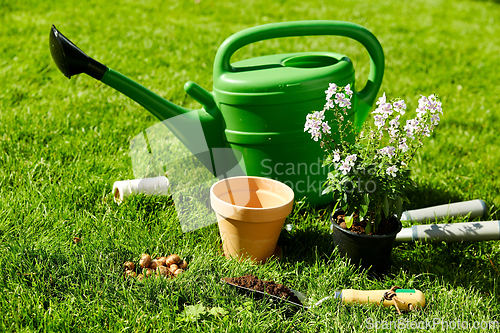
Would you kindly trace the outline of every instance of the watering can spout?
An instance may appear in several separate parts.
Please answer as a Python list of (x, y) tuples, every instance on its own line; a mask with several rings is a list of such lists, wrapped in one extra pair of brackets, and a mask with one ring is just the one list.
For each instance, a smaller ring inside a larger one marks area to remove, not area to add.
[(178, 106), (166, 100), (126, 77), (91, 58), (61, 33), (52, 25), (49, 37), (51, 55), (57, 67), (66, 77), (70, 78), (75, 75), (84, 73), (110, 86), (123, 93), (137, 102), (144, 107), (162, 121), (171, 117), (188, 112), (192, 110)]
[(88, 56), (74, 44), (57, 30), (53, 24), (50, 34), (50, 49), (53, 60), (58, 68), (66, 77), (71, 78), (71, 76), (76, 75), (81, 73), (85, 73), (93, 77), (98, 80), (101, 80), (107, 69), (107, 67)]
[[(91, 58), (61, 33), (52, 25), (49, 37), (51, 55), (58, 69), (68, 78), (74, 75), (84, 73), (121, 92), (135, 101), (146, 109), (161, 121), (182, 115), (183, 123), (201, 124), (207, 147), (210, 149), (216, 147), (225, 147), (223, 123), (222, 118), (211, 93), (191, 81), (184, 86), (185, 91), (203, 105), (205, 109), (193, 110), (176, 105), (121, 74)], [(176, 128), (170, 124), (174, 122), (163, 122), (181, 142), (196, 155), (196, 151), (199, 146), (199, 142), (192, 142), (192, 132), (187, 124)], [(201, 162), (210, 170), (214, 170), (212, 158), (203, 157)]]

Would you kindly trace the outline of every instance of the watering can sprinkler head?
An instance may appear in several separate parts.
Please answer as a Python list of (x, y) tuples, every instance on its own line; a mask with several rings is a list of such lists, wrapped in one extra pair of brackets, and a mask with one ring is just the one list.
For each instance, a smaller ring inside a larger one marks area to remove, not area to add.
[(108, 68), (104, 65), (91, 58), (87, 55), (61, 33), (52, 25), (49, 38), (50, 50), (53, 60), (58, 68), (66, 77), (71, 78), (71, 76), (76, 75), (81, 73), (85, 73), (100, 81)]

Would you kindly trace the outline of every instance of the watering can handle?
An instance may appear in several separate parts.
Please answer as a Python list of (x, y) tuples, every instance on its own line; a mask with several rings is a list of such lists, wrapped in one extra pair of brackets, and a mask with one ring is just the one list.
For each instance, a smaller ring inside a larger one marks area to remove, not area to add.
[(361, 43), (368, 51), (370, 58), (370, 70), (367, 84), (358, 94), (359, 98), (368, 105), (372, 106), (381, 85), (384, 71), (384, 57), (383, 50), (379, 42), (373, 34), (365, 28), (359, 25), (349, 22), (325, 20), (316, 20), (312, 21), (294, 21), (288, 22), (272, 23), (250, 28), (239, 32), (226, 39), (220, 47), (216, 55), (214, 62), (214, 78), (220, 76), (226, 72), (235, 72), (230, 63), (231, 56), (239, 49), (249, 44), (269, 39), (288, 37), (322, 35), (330, 35), (341, 36), (351, 38)]

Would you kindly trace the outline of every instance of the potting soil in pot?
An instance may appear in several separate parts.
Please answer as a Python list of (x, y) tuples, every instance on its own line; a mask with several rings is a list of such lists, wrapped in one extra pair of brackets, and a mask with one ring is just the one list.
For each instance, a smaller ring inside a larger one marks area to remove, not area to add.
[(285, 299), (289, 301), (297, 304), (302, 305), (302, 304), (296, 295), (287, 287), (282, 284), (279, 284), (272, 281), (266, 281), (258, 279), (256, 276), (249, 274), (243, 276), (234, 278), (230, 278), (226, 277), (222, 279), (227, 283), (262, 292), (281, 298)]
[[(341, 210), (338, 214), (334, 215), (334, 219), (341, 228), (349, 230), (358, 234), (365, 234), (365, 228), (367, 223), (366, 219), (362, 221), (357, 222), (357, 221), (352, 224), (351, 228), (347, 228), (345, 220), (345, 215)], [(377, 234), (380, 235), (388, 234), (392, 232), (397, 229), (398, 223), (397, 219), (394, 217), (388, 218), (390, 219), (383, 218), (380, 223), (377, 230)], [(370, 232), (369, 235), (373, 235), (373, 232)], [(355, 213), (355, 219), (357, 216)]]

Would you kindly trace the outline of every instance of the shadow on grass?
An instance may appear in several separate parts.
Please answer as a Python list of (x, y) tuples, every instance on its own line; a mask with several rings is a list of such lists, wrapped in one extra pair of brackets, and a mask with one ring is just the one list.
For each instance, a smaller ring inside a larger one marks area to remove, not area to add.
[(298, 230), (290, 232), (283, 230), (278, 241), (278, 245), (282, 248), (283, 256), (288, 261), (309, 261), (313, 262), (317, 259), (314, 257), (318, 254), (321, 258), (328, 259), (334, 249), (332, 241), (332, 236), (329, 234), (319, 230), (303, 229), (305, 230)]
[(427, 275), (430, 281), (445, 281), (455, 287), (462, 286), (464, 289), (473, 288), (486, 295), (494, 294), (497, 299), (500, 299), (500, 294), (496, 285), (500, 279), (500, 253), (492, 253), (492, 247), (496, 241), (491, 241), (487, 242), (474, 242), (448, 243), (444, 242), (434, 243), (423, 243), (421, 242), (402, 244), (393, 249), (394, 266), (405, 271), (414, 276), (423, 274)]
[(411, 203), (406, 204), (404, 208), (407, 210), (410, 210), (424, 208), (439, 205), (457, 202), (464, 201), (462, 198), (448, 191), (439, 190), (431, 187), (425, 184), (419, 184), (417, 188), (411, 189), (406, 192), (407, 196)]
[[(484, 242), (448, 243), (444, 242), (429, 244), (419, 242), (415, 243), (407, 243), (396, 245), (393, 251), (393, 264), (387, 276), (398, 275), (401, 270), (405, 271), (411, 276), (417, 276), (426, 275), (430, 281), (445, 281), (454, 287), (473, 288), (486, 295), (493, 294), (495, 298), (500, 298), (500, 294), (496, 285), (500, 279), (500, 253), (494, 251), (495, 241)], [(321, 214), (309, 207), (301, 207), (298, 212), (294, 211), (295, 215), (306, 216), (311, 213), (310, 221), (302, 226), (298, 226), (290, 232), (283, 230), (277, 243), (282, 247), (284, 259), (288, 261), (315, 261), (318, 254), (322, 259), (332, 255), (334, 248), (331, 235), (322, 223), (330, 223), (324, 218), (330, 214)], [(411, 202), (407, 210), (415, 209), (450, 203), (464, 201), (462, 198), (448, 191), (438, 190), (425, 185), (421, 185), (407, 194)], [(322, 211), (331, 211), (332, 207), (322, 207)], [(315, 221), (322, 216), (320, 223), (310, 223)]]
[[(439, 281), (443, 280), (455, 287), (461, 286), (466, 289), (471, 287), (487, 295), (494, 293), (496, 298), (500, 299), (500, 294), (496, 285), (500, 277), (500, 253), (494, 253), (493, 247), (497, 243), (493, 241), (470, 242), (444, 242), (426, 243), (419, 242), (396, 245), (393, 251), (394, 266), (392, 271), (396, 272), (401, 269), (413, 275), (426, 274), (432, 280)], [(415, 209), (456, 202), (464, 201), (464, 199), (450, 192), (435, 189), (421, 184), (419, 187), (410, 191), (407, 195), (411, 202), (407, 209)]]

